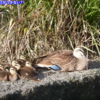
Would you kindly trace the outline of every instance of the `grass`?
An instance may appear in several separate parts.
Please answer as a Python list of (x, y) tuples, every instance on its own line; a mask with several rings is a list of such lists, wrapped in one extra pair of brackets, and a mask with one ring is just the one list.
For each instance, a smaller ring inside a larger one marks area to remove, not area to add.
[(73, 49), (78, 46), (82, 46), (85, 50), (87, 50), (90, 56), (100, 55), (100, 8), (100, 4), (99, 0), (70, 0), (24, 0), (24, 3), (21, 5), (0, 5), (0, 20), (1, 18), (0, 25), (0, 53), (1, 51), (0, 59), (4, 58), (8, 60), (16, 59), (17, 58), (22, 54), (32, 59), (48, 52), (54, 51), (59, 49)]

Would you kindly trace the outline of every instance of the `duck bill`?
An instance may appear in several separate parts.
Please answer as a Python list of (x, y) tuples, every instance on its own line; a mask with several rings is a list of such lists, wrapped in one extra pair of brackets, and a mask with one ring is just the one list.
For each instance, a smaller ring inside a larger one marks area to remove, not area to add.
[(41, 80), (39, 79), (34, 80), (37, 81), (37, 82)]
[(90, 59), (87, 59), (87, 61), (90, 61)]

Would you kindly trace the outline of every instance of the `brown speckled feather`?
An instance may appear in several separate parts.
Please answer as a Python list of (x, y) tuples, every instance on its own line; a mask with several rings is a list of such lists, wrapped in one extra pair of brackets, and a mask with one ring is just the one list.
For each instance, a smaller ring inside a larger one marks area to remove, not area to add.
[(73, 51), (71, 50), (57, 50), (59, 51), (55, 51), (48, 54), (46, 54), (35, 59), (35, 64), (39, 63), (44, 60), (49, 59), (47, 60), (55, 59), (59, 61), (61, 59), (58, 59), (62, 57), (64, 60), (65, 56), (66, 53), (66, 56), (69, 56), (73, 54)]
[(24, 67), (26, 62), (26, 60), (21, 59), (17, 59), (17, 62), (22, 66), (20, 67)]
[[(39, 64), (46, 65), (59, 65), (57, 66), (61, 67), (61, 71), (72, 71), (77, 70), (84, 69), (84, 63), (87, 61), (84, 59), (79, 59), (73, 56), (73, 51), (69, 50), (62, 50), (60, 51), (56, 51), (46, 55), (44, 55), (37, 59), (36, 66), (40, 67), (38, 66)], [(81, 69), (80, 67), (81, 65)], [(41, 60), (38, 60), (39, 59)]]
[(3, 67), (5, 71), (7, 68), (9, 70), (12, 66), (10, 64), (6, 63), (0, 63)]
[(13, 81), (17, 80), (18, 76), (17, 77), (17, 73), (12, 75), (9, 71), (0, 71), (0, 81)]
[(33, 80), (37, 80), (38, 78), (38, 73), (31, 68), (29, 67), (22, 67), (24, 68), (20, 68), (20, 71), (19, 69), (18, 73), (20, 76), (20, 78), (25, 79)]
[(0, 74), (0, 81), (9, 81), (9, 75), (10, 73), (5, 71), (1, 71)]

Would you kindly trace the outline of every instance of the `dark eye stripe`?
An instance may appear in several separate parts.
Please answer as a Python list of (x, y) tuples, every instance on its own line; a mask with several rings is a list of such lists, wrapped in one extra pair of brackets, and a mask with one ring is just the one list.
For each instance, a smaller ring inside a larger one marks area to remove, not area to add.
[(84, 52), (81, 48), (80, 51), (84, 53)]

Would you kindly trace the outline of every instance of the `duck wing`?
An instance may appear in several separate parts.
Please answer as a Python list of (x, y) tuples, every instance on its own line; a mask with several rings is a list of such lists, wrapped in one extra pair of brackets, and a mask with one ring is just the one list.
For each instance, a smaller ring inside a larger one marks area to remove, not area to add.
[(73, 56), (73, 52), (70, 50), (61, 50), (56, 52), (55, 52), (44, 57), (41, 61), (36, 64), (38, 67), (45, 67), (50, 68), (54, 70), (60, 70), (61, 68), (60, 67), (65, 64), (68, 63), (72, 62), (75, 57)]
[(40, 56), (39, 57), (34, 59), (33, 64), (34, 65), (38, 63), (44, 59), (51, 58), (49, 57), (54, 57), (60, 54), (61, 55), (66, 52), (66, 55), (72, 54), (74, 52), (71, 50), (57, 50), (59, 51), (55, 51), (44, 55)]
[(41, 56), (35, 59), (43, 59), (43, 58), (55, 56), (60, 54), (63, 55), (61, 54), (66, 53), (68, 55), (73, 53), (73, 51), (71, 50), (59, 50), (52, 52)]

